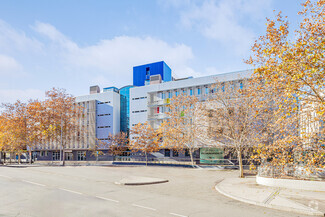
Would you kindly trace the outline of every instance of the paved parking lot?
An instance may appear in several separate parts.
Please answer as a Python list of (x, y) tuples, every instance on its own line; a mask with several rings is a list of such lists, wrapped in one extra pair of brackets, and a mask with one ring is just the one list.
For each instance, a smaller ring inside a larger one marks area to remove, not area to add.
[[(242, 216), (256, 217), (267, 216), (277, 217), (298, 216), (304, 216), (291, 213), (279, 211), (238, 202), (219, 194), (213, 186), (223, 179), (237, 176), (238, 171), (222, 171), (198, 169), (159, 167), (112, 167), (80, 166), (73, 167), (0, 167), (0, 216), (113, 216), (180, 216), (202, 217), (207, 216)], [(129, 176), (153, 177), (170, 180), (161, 184), (134, 186), (117, 185), (113, 183)]]

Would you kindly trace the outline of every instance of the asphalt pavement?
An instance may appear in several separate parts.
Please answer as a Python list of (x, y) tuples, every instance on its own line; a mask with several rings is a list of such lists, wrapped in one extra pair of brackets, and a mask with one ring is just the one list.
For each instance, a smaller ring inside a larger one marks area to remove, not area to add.
[[(238, 171), (224, 171), (182, 168), (150, 167), (101, 167), (95, 166), (59, 167), (2, 167), (0, 169), (0, 216), (100, 216), (118, 217), (131, 216), (169, 216), (214, 217), (244, 216), (255, 217), (270, 216), (274, 217), (305, 216), (299, 214), (266, 208), (243, 203), (224, 196), (215, 190), (215, 185), (226, 178), (233, 178), (238, 175)], [(168, 182), (150, 185), (119, 185), (115, 183), (128, 177), (143, 177), (168, 180)]]

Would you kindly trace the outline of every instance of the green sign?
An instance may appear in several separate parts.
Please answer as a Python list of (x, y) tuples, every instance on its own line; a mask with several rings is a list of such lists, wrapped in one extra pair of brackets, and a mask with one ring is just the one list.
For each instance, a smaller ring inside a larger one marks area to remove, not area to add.
[(224, 162), (224, 158), (223, 153), (224, 155), (223, 149), (217, 148), (201, 148), (200, 151), (200, 163), (207, 164), (223, 164)]

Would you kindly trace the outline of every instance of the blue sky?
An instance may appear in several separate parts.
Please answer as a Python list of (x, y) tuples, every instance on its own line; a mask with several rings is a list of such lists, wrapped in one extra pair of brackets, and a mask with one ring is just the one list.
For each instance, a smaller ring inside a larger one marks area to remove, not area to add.
[(118, 1), (68, 0), (58, 0), (52, 1), (46, 0), (12, 1), (0, 1), (0, 102), (12, 102), (18, 99), (25, 100), (29, 98), (43, 98), (45, 90), (55, 87), (65, 88), (74, 95), (80, 95), (87, 94), (89, 86), (97, 84), (102, 87), (113, 86), (120, 87), (132, 83), (132, 66), (163, 60), (172, 68), (175, 77), (194, 76), (194, 77), (252, 68), (242, 62), (250, 56), (250, 47), (259, 36), (265, 33), (266, 17), (273, 17), (276, 11), (281, 11), (288, 16), (292, 27), (296, 27), (299, 20), (297, 13), (301, 8), (299, 0), (122, 0)]

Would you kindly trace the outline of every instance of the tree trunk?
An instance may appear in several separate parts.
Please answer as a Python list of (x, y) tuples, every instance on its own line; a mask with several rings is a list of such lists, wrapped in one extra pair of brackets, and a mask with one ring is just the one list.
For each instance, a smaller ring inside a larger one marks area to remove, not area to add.
[(2, 164), (2, 151), (0, 151), (0, 164)]
[(148, 162), (147, 151), (145, 151), (146, 162), (146, 166), (148, 166)]
[(32, 164), (32, 153), (30, 148), (29, 153), (29, 163)]
[(62, 146), (62, 166), (65, 166), (65, 155), (64, 146)]
[(21, 154), (19, 152), (18, 157), (18, 164), (21, 164)]
[(238, 177), (243, 178), (244, 178), (243, 167), (242, 157), (242, 153), (241, 150), (239, 150), (237, 151), (238, 157), (239, 166), (240, 176)]
[(194, 167), (194, 163), (193, 154), (191, 150), (189, 149), (190, 156), (191, 160), (192, 167)]
[(6, 152), (4, 152), (4, 159), (3, 164), (7, 163), (6, 162)]
[(10, 152), (9, 160), (9, 164), (11, 164), (12, 154), (12, 152)]

